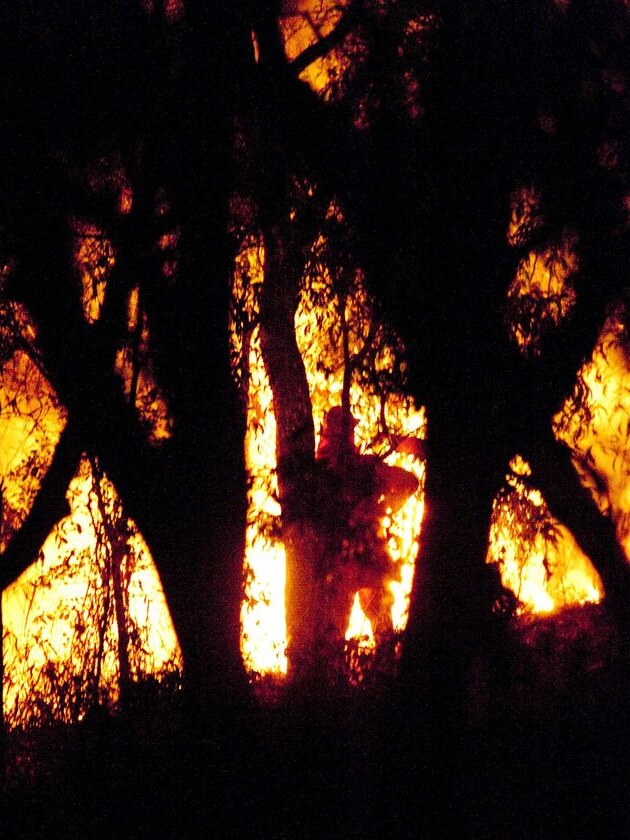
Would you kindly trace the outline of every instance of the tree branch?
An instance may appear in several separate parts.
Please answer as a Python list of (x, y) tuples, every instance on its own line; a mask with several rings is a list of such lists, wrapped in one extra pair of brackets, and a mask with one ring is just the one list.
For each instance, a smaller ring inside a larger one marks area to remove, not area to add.
[(603, 582), (607, 602), (617, 611), (626, 612), (630, 591), (630, 567), (617, 538), (613, 519), (603, 516), (586, 488), (582, 486), (571, 460), (570, 450), (549, 436), (538, 450), (527, 455), (537, 484), (552, 514), (569, 528), (581, 548), (593, 563)]
[(359, 4), (355, 4), (345, 13), (335, 28), (325, 36), (321, 37), (313, 44), (305, 49), (294, 59), (290, 63), (290, 68), (297, 76), (316, 60), (324, 56), (343, 41), (357, 22), (359, 18)]

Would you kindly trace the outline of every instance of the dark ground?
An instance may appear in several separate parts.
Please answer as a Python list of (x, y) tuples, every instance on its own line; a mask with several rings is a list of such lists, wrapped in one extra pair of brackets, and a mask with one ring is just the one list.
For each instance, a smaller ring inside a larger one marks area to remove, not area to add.
[(562, 617), (521, 621), (501, 655), (477, 664), (471, 673), (466, 720), (424, 709), (385, 690), (377, 700), (369, 691), (260, 705), (250, 709), (211, 709), (201, 725), (183, 721), (172, 699), (140, 708), (126, 718), (91, 719), (72, 730), (60, 729), (10, 737), (2, 837), (36, 838), (147, 837), (189, 838), (210, 836), (277, 838), (311, 837), (608, 838), (630, 837), (630, 719), (626, 710), (626, 677), (614, 629), (600, 607), (566, 611)]

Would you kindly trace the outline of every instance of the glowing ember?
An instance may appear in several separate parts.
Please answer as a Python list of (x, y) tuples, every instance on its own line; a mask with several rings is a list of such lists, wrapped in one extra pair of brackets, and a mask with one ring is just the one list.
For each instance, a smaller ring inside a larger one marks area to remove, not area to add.
[(516, 190), (512, 193), (510, 202), (511, 210), (510, 220), (507, 232), (507, 238), (508, 244), (515, 247), (524, 245), (535, 231), (541, 228), (544, 220), (541, 211), (541, 194), (534, 185), (527, 185)]
[(133, 205), (133, 190), (129, 184), (125, 184), (120, 190), (118, 198), (118, 210), (121, 215), (127, 215), (131, 212)]

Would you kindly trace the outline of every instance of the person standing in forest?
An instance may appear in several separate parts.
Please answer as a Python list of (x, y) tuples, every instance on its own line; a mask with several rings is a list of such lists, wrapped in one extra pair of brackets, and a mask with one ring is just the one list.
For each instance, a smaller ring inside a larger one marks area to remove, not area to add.
[(326, 505), (329, 537), (322, 568), (325, 611), (324, 630), (333, 633), (336, 639), (344, 638), (355, 596), (358, 591), (362, 608), (370, 620), (376, 634), (383, 635), (393, 631), (391, 612), (394, 597), (388, 584), (397, 578), (398, 570), (388, 551), (382, 523), (383, 517), (395, 514), (418, 488), (418, 479), (407, 470), (385, 464), (377, 455), (362, 455), (354, 443), (354, 429), (358, 421), (340, 406), (333, 406), (326, 414), (315, 459), (325, 468), (324, 485), (328, 496)]

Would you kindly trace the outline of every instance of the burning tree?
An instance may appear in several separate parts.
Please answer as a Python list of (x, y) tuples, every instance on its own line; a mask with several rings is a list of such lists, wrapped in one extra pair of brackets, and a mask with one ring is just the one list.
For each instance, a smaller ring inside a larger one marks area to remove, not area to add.
[[(244, 653), (250, 669), (284, 671), (287, 642), (291, 672), (298, 677), (317, 670), (316, 660), (333, 665), (335, 644), (361, 634), (357, 628), (367, 625), (365, 636), (386, 636), (405, 627), (422, 508), (423, 446), (424, 418), (404, 389), (406, 364), (400, 340), (380, 322), (360, 269), (335, 262), (334, 240), (351, 238), (341, 211), (333, 204), (322, 218), (322, 229), (297, 268), (298, 307), (283, 316), (292, 327), (278, 336), (276, 317), (265, 321), (264, 310), (269, 285), (266, 249), (258, 237), (246, 233), (237, 261), (233, 309), (234, 367), (248, 406), (246, 458), (251, 480), (247, 570), (252, 577), (247, 593), (252, 603), (244, 610)], [(270, 635), (265, 645), (259, 642), (266, 623)], [(293, 366), (285, 363), (290, 352), (295, 356)], [(355, 436), (359, 439), (362, 454), (355, 449)]]
[[(268, 551), (279, 568), (285, 555), (287, 631), (290, 668), (310, 676), (327, 626), (335, 625), (335, 645), (355, 631), (340, 624), (369, 610), (374, 635), (403, 630), (407, 614), (406, 674), (437, 686), (458, 683), (498, 612), (597, 600), (627, 602), (625, 482), (617, 469), (625, 457), (626, 310), (624, 296), (628, 240), (626, 6), (610, 1), (596, 11), (579, 3), (542, 3), (513, 14), (497, 2), (432, 3), (413, 0), (285, 1), (210, 12), (203, 3), (131, 3), (106, 10), (91, 6), (76, 16), (41, 11), (28, 23), (51, 72), (35, 80), (51, 97), (33, 97), (25, 68), (35, 48), (17, 37), (21, 16), (9, 13), (3, 38), (22, 84), (2, 92), (16, 129), (5, 141), (2, 217), (5, 382), (23, 376), (32, 447), (23, 460), (19, 494), (5, 475), (2, 569), (5, 589), (33, 562), (52, 528), (67, 515), (66, 492), (84, 454), (93, 466), (93, 493), (122, 500), (123, 510), (100, 516), (101, 543), (109, 545), (113, 607), (124, 606), (116, 579), (128, 560), (114, 557), (136, 526), (155, 558), (191, 685), (201, 698), (224, 686), (229, 697), (245, 689), (241, 646), (249, 669), (257, 669), (239, 635), (252, 636), (253, 602), (271, 597), (256, 581), (256, 563)], [(386, 477), (385, 461), (409, 474), (404, 504), (379, 507), (367, 491), (351, 487), (349, 463)], [(41, 438), (22, 358), (47, 382), (53, 430)], [(320, 441), (334, 408), (340, 408), (338, 465)], [(283, 669), (283, 617), (276, 617), (270, 667)], [(444, 662), (459, 672), (458, 682), (438, 679)], [(246, 608), (241, 608), (243, 555), (249, 577)], [(620, 430), (608, 439), (602, 431), (613, 416)], [(60, 109), (71, 117), (61, 130), (55, 116)], [(85, 44), (81, 60), (67, 46)], [(32, 138), (50, 136), (48, 150)]]
[[(332, 280), (348, 288), (348, 264), (360, 265), (379, 301), (383, 319), (392, 321), (408, 347), (412, 391), (427, 410), (429, 434), (427, 509), (408, 645), (410, 672), (425, 671), (427, 662), (469, 662), (496, 605), (514, 608), (487, 562), (489, 521), (494, 508), (490, 556), (517, 599), (535, 610), (599, 600), (605, 590), (610, 602), (626, 600), (627, 565), (616, 536), (571, 463), (579, 460), (585, 476), (584, 443), (593, 396), (580, 367), (597, 348), (608, 305), (619, 299), (624, 281), (613, 280), (613, 266), (626, 252), (625, 185), (618, 140), (607, 156), (598, 146), (607, 132), (621, 132), (621, 99), (610, 96), (610, 78), (621, 72), (619, 54), (588, 90), (590, 123), (577, 140), (568, 127), (583, 104), (583, 82), (562, 65), (558, 44), (571, 42), (577, 65), (586, 67), (581, 50), (592, 49), (575, 35), (588, 20), (602, 51), (627, 28), (626, 11), (613, 5), (601, 17), (552, 5), (514, 15), (489, 3), (456, 10), (448, 4), (278, 4), (278, 27), (271, 12), (261, 10), (254, 22), (255, 62), (274, 93), (262, 114), (245, 117), (237, 135), (236, 157), (246, 188), (239, 187), (234, 207), (241, 237), (264, 263), (265, 279), (259, 300), (261, 348), (271, 381), (278, 431), (279, 496), (283, 514), (296, 535), (287, 539), (298, 556), (302, 598), (315, 583), (316, 528), (298, 507), (315, 475), (312, 409), (295, 314), (313, 248), (334, 206), (348, 222), (342, 241), (328, 247), (347, 274)], [(589, 469), (588, 485), (606, 495), (601, 476)], [(567, 420), (573, 405), (584, 406), (578, 429)], [(510, 45), (509, 59), (495, 49), (493, 39)], [(504, 490), (508, 463), (517, 465)], [(314, 96), (294, 81), (298, 72)], [(494, 154), (497, 141), (504, 151), (499, 162)], [(602, 213), (593, 224), (592, 206)], [(625, 94), (617, 80), (615, 96)]]

